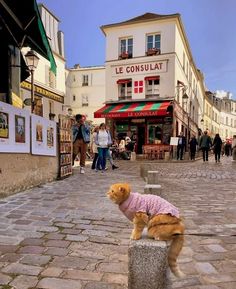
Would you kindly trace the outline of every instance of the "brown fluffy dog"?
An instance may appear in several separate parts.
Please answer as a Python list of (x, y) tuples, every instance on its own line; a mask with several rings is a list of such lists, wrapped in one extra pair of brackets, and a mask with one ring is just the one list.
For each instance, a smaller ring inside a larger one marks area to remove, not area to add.
[(171, 241), (171, 243), (168, 254), (168, 260), (169, 266), (174, 275), (178, 277), (183, 277), (184, 275), (180, 270), (177, 264), (177, 258), (183, 246), (184, 240), (184, 226), (178, 215), (178, 209), (176, 208), (165, 200), (155, 195), (143, 195), (136, 193), (132, 193), (129, 184), (125, 183), (119, 183), (111, 186), (109, 192), (108, 190), (107, 195), (115, 204), (119, 205), (119, 209), (133, 222), (134, 228), (131, 235), (131, 239), (137, 240), (141, 238), (144, 227), (147, 226), (148, 230), (148, 236), (156, 240), (167, 241)]

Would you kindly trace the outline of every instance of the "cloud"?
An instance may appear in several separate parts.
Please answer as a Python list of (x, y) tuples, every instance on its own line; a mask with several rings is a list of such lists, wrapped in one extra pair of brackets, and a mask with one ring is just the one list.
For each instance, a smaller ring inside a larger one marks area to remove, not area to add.
[(229, 99), (232, 99), (233, 94), (223, 90), (216, 90), (216, 97), (221, 98), (221, 99), (225, 97), (229, 97)]

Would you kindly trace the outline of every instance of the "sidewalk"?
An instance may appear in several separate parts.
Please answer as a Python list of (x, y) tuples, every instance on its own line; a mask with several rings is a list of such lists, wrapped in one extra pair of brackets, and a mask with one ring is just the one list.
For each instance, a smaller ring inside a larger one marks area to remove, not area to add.
[[(118, 182), (127, 182), (131, 184), (133, 191), (143, 192), (144, 182), (139, 176), (139, 162), (119, 161), (119, 169), (115, 170), (110, 169), (104, 173), (93, 171), (87, 166), (85, 175), (79, 174), (79, 168), (74, 168), (74, 174), (70, 178), (44, 185), (0, 200), (0, 285), (1, 289), (15, 288), (20, 289), (34, 288), (48, 289), (127, 289), (127, 273), (128, 263), (127, 250), (132, 226), (129, 222), (119, 211), (117, 207), (108, 200), (105, 194), (111, 184)], [(180, 164), (170, 163), (158, 163), (158, 169), (165, 198), (172, 202), (179, 207), (184, 217), (188, 232), (198, 233), (235, 234), (236, 222), (236, 197), (236, 165), (229, 159), (224, 158), (220, 164), (215, 164), (211, 159), (209, 163), (203, 163), (199, 161)], [(185, 246), (179, 260), (181, 268), (188, 276), (182, 280), (173, 279), (173, 288), (199, 289), (236, 288), (236, 237), (216, 237), (211, 238), (190, 236), (186, 236)]]

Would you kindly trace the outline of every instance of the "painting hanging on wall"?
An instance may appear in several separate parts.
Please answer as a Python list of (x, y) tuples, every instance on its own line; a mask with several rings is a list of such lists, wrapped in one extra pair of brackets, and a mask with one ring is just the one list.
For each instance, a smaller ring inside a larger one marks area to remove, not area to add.
[(25, 122), (25, 117), (17, 115), (15, 115), (15, 142), (18, 143), (25, 143), (26, 139)]
[(9, 118), (8, 113), (7, 113), (0, 111), (0, 138), (8, 138), (9, 136)]
[(11, 153), (30, 153), (30, 112), (24, 109), (18, 108), (4, 102), (0, 102), (0, 152)]
[(37, 115), (32, 114), (31, 117), (31, 131), (32, 135), (31, 140), (32, 154), (37, 155), (41, 155), (56, 156), (56, 122), (49, 120)]

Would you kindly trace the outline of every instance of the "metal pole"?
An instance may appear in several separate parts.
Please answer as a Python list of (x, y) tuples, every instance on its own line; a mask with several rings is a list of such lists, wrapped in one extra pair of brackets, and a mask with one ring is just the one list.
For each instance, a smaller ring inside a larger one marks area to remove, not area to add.
[(34, 70), (31, 70), (31, 113), (35, 112), (34, 111)]

